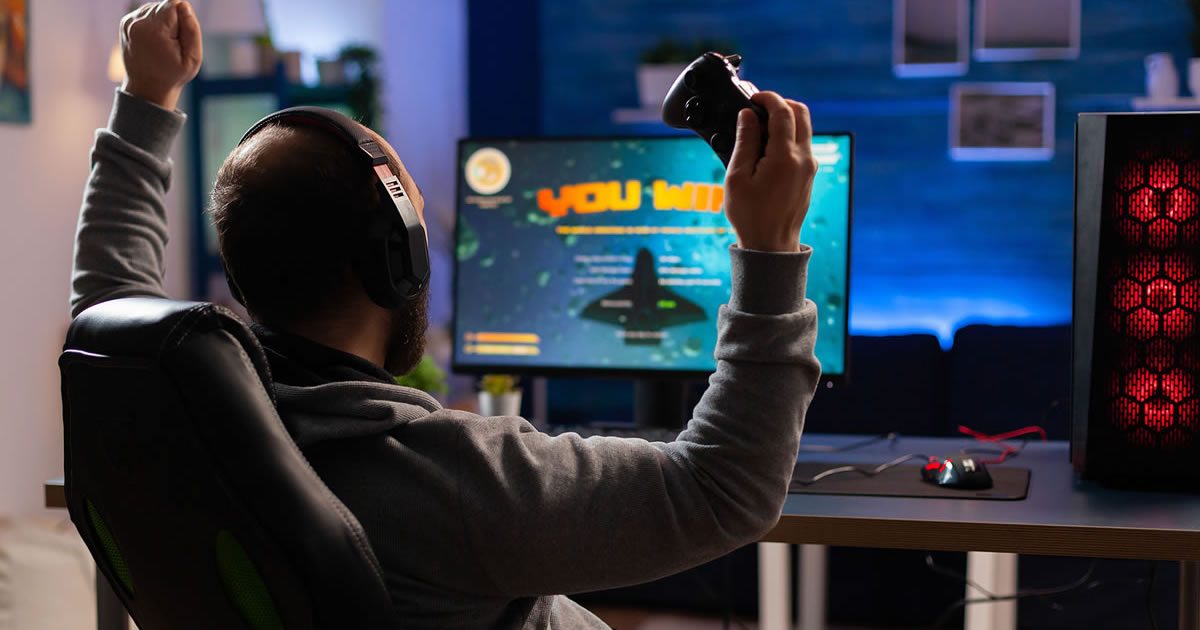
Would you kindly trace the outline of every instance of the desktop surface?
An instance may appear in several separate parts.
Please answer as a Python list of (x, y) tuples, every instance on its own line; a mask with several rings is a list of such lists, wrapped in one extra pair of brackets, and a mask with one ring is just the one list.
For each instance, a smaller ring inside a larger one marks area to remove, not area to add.
[[(564, 372), (646, 376), (676, 374), (699, 376), (713, 371), (717, 310), (730, 299), (730, 260), (726, 249), (737, 240), (723, 212), (725, 168), (704, 141), (694, 137), (629, 137), (577, 139), (468, 139), (460, 142), (455, 273), (454, 369), (461, 372), (509, 371), (548, 374)], [(808, 296), (817, 303), (820, 315), (816, 352), (827, 376), (837, 378), (846, 368), (847, 312), (852, 140), (848, 133), (815, 136), (814, 151), (821, 165), (801, 239), (815, 248), (809, 267)]]
[[(1068, 442), (1030, 443), (1019, 455), (998, 466), (1028, 467), (1032, 472), (1025, 501), (986, 501), (798, 494), (787, 497), (779, 524), (763, 539), (767, 541), (871, 547), (965, 551), (989, 551), (1046, 555), (1177, 560), (1200, 560), (1200, 494), (1123, 491), (1076, 480), (1068, 455)], [(970, 439), (902, 437), (890, 444), (882, 442), (858, 449), (834, 453), (800, 453), (799, 461), (822, 461), (879, 464), (910, 452), (940, 456), (979, 445)], [(805, 434), (801, 448), (817, 445), (842, 445), (861, 440), (862, 436)]]

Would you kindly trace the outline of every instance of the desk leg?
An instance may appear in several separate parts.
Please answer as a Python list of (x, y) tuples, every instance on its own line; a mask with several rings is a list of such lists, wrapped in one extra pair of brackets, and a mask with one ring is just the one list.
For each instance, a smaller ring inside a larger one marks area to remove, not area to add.
[(1180, 593), (1179, 630), (1200, 630), (1200, 562), (1194, 561), (1180, 561)]
[[(1017, 555), (1004, 553), (976, 552), (969, 552), (967, 559), (967, 575), (970, 580), (997, 595), (1014, 593), (1017, 589)], [(965, 611), (964, 630), (1017, 630), (1016, 601), (1003, 601), (1001, 602), (974, 604), (967, 607)], [(966, 589), (966, 597), (971, 600), (985, 595), (969, 585)]]
[(129, 630), (129, 620), (125, 608), (115, 593), (102, 572), (98, 568), (95, 573), (96, 608), (97, 614), (97, 630)]
[(797, 630), (825, 630), (827, 591), (827, 547), (823, 545), (800, 544), (797, 593), (799, 624)]
[(783, 543), (758, 543), (759, 630), (789, 630), (791, 622), (790, 579), (790, 545)]

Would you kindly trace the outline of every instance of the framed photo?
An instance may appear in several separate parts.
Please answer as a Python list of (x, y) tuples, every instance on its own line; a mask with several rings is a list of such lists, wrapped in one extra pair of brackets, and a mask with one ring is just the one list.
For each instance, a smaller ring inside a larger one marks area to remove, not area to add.
[(951, 88), (949, 150), (952, 159), (964, 161), (1027, 161), (1050, 160), (1054, 154), (1055, 124), (1055, 89), (1052, 83), (956, 83)]
[(896, 77), (960, 76), (967, 73), (969, 62), (969, 0), (893, 0), (893, 66)]
[(1076, 59), (1080, 54), (1081, 0), (978, 0), (975, 18), (975, 58), (980, 61), (1012, 61), (1058, 59)]
[(0, 123), (29, 123), (31, 119), (29, 44), (29, 28), (28, 12), (26, 0), (0, 0)]

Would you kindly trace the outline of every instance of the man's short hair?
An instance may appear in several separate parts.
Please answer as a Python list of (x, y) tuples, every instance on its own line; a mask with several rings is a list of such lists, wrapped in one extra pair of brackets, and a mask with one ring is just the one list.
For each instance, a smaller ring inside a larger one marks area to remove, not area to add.
[[(249, 313), (258, 321), (285, 327), (298, 322), (314, 321), (326, 316), (354, 284), (362, 284), (353, 270), (356, 256), (362, 245), (370, 210), (381, 202), (374, 175), (349, 145), (326, 131), (276, 122), (260, 130), (227, 158), (218, 173), (212, 194), (211, 212), (219, 239), (221, 257), (243, 296)], [(395, 174), (403, 173), (401, 165), (389, 154), (389, 163)]]

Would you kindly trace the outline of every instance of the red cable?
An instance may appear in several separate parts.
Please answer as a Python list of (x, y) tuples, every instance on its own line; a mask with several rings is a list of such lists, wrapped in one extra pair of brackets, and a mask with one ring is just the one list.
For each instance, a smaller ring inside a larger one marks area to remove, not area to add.
[(986, 464), (999, 464), (1004, 462), (1009, 455), (1017, 452), (1017, 448), (1004, 443), (1003, 440), (1035, 433), (1039, 434), (1043, 442), (1047, 440), (1047, 432), (1039, 426), (1031, 426), (995, 435), (988, 435), (960, 424), (958, 428), (961, 433), (974, 437), (978, 441), (993, 443), (1003, 446), (1003, 450), (997, 458), (980, 461)]
[(960, 432), (969, 435), (981, 441), (996, 442), (1033, 433), (1038, 433), (1043, 441), (1047, 441), (1047, 434), (1045, 430), (1038, 426), (1031, 426), (995, 435), (988, 435), (972, 429), (961, 424), (958, 428)]

